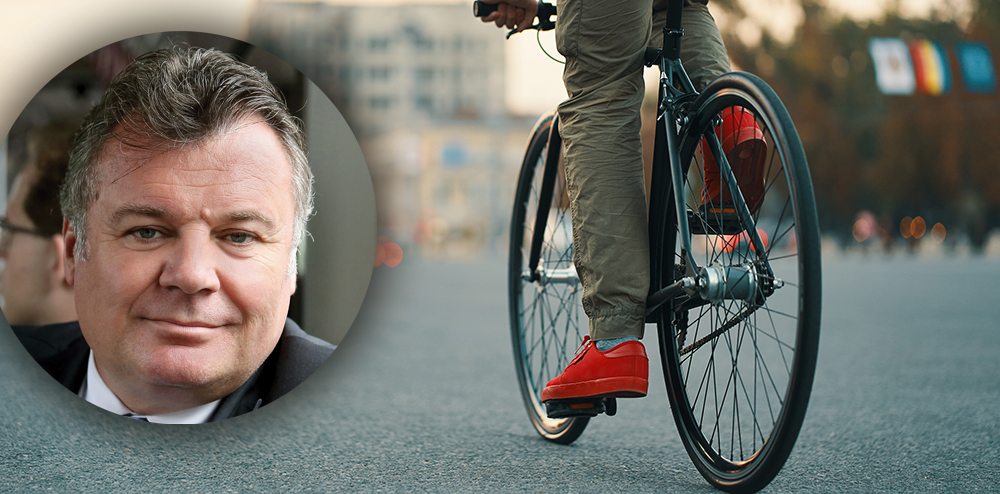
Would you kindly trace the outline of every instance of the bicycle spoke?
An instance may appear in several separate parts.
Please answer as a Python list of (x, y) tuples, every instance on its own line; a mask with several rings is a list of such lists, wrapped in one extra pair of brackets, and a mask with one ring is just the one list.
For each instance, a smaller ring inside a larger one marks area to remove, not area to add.
[[(774, 261), (791, 258), (797, 257), (799, 255), (796, 253), (792, 253), (787, 255), (772, 257), (768, 257), (768, 261)], [(798, 286), (795, 284), (787, 281), (783, 281), (787, 284), (791, 284), (791, 286)], [(769, 277), (763, 276), (772, 280), (773, 280), (773, 277)]]

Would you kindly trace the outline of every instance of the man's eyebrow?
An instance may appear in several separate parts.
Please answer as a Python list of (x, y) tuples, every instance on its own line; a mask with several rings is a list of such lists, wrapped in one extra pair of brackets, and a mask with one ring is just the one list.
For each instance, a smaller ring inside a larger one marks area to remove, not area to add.
[(111, 220), (111, 224), (116, 226), (128, 218), (134, 216), (142, 216), (160, 219), (170, 216), (166, 209), (147, 205), (133, 205), (126, 205), (116, 210), (112, 215)]
[[(138, 216), (148, 217), (158, 219), (169, 219), (171, 216), (167, 209), (154, 206), (131, 204), (123, 206), (115, 211), (112, 215), (111, 220), (111, 224), (116, 226), (120, 224), (129, 217)], [(273, 231), (276, 227), (276, 222), (267, 215), (261, 212), (253, 210), (231, 212), (226, 217), (227, 222), (257, 222), (262, 224), (268, 229)]]
[(273, 230), (276, 226), (274, 221), (270, 217), (263, 213), (251, 210), (244, 211), (240, 211), (234, 212), (228, 215), (229, 222), (240, 222), (244, 221), (261, 223), (267, 228)]

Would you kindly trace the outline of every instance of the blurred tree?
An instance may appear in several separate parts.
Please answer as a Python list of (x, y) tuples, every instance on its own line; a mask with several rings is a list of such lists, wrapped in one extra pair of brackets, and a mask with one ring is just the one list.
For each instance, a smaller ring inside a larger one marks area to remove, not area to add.
[[(791, 113), (807, 153), (816, 190), (822, 230), (845, 243), (852, 242), (852, 225), (859, 210), (870, 210), (883, 220), (886, 231), (898, 235), (898, 223), (902, 217), (921, 215), (932, 222), (943, 222), (951, 232), (966, 232), (975, 247), (982, 248), (991, 230), (1000, 226), (1000, 168), (991, 148), (1000, 140), (1000, 96), (965, 93), (953, 48), (956, 41), (973, 40), (984, 42), (996, 53), (996, 33), (1000, 32), (1000, 0), (973, 0), (972, 20), (965, 25), (937, 10), (927, 19), (903, 18), (895, 7), (875, 22), (861, 22), (832, 16), (820, 0), (802, 0), (803, 20), (790, 43), (780, 43), (765, 30), (758, 45), (748, 46), (737, 36), (725, 37), (733, 64), (762, 76), (779, 93)], [(905, 40), (928, 39), (941, 43), (949, 52), (953, 82), (950, 95), (884, 96), (877, 89), (867, 47), (871, 37), (897, 37)]]

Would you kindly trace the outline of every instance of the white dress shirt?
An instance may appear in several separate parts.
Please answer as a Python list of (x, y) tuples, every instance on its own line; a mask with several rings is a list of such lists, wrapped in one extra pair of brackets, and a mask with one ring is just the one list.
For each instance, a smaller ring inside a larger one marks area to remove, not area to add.
[(122, 403), (116, 395), (109, 389), (96, 368), (93, 351), (91, 350), (88, 363), (87, 375), (78, 394), (90, 403), (113, 413), (120, 415), (131, 414), (137, 417), (142, 417), (153, 423), (174, 424), (197, 424), (206, 423), (211, 417), (221, 400), (217, 400), (207, 404), (192, 408), (175, 412), (157, 415), (142, 415), (136, 414)]

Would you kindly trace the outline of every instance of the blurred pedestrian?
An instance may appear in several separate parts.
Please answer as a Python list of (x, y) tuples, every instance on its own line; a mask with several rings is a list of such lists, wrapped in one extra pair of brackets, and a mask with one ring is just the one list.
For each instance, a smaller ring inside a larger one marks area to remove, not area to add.
[(5, 262), (0, 278), (0, 294), (3, 298), (3, 313), (9, 324), (33, 326), (73, 321), (77, 319), (72, 286), (67, 283), (64, 271), (62, 252), (64, 245), (62, 230), (63, 219), (59, 202), (59, 187), (66, 173), (69, 151), (76, 124), (57, 122), (42, 127), (31, 133), (28, 142), (28, 158), (23, 169), (14, 181), (5, 216), (0, 222), (0, 256)]

